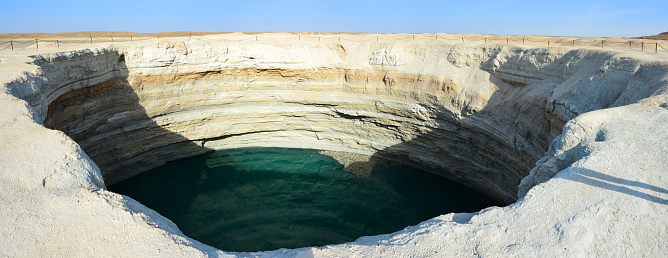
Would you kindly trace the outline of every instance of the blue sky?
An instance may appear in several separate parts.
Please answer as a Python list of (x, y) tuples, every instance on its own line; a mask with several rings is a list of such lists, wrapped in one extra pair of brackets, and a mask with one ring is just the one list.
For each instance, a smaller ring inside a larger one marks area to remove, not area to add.
[(49, 0), (4, 0), (0, 7), (0, 33), (25, 32), (123, 31), (140, 32), (183, 31), (245, 31), (340, 32), (464, 33), (481, 34), (632, 37), (657, 34), (668, 30), (668, 0), (608, 1), (593, 0), (566, 1), (487, 1), (418, 1), (360, 1), (339, 0), (335, 1), (261, 1), (165, 0), (157, 1), (123, 0), (105, 1)]

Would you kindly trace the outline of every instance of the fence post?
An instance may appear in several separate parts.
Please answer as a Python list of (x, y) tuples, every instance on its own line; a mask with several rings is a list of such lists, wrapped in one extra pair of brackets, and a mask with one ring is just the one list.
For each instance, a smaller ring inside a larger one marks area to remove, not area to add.
[(377, 36), (377, 38), (377, 43), (379, 40)]
[(630, 41), (629, 41), (629, 48), (630, 50), (632, 46), (632, 42)]
[(602, 40), (601, 43), (601, 47), (604, 48), (604, 40)]
[(507, 37), (507, 44), (509, 44), (509, 39)]
[(131, 41), (133, 41), (133, 37), (131, 36), (130, 35)]
[(462, 36), (462, 43), (464, 43), (464, 38)]
[(35, 39), (36, 43), (36, 48), (38, 49), (39, 48), (38, 43), (38, 39)]
[(524, 46), (525, 42), (525, 39), (524, 38), (522, 40)]
[(550, 46), (550, 41), (549, 40), (547, 41), (548, 47), (549, 49)]
[(438, 35), (435, 35), (436, 40), (438, 40)]
[(485, 37), (484, 40), (485, 44), (487, 44), (487, 39)]
[(298, 38), (300, 41), (301, 39), (301, 35), (299, 33)]
[(412, 35), (412, 39), (415, 40), (415, 35)]
[(10, 43), (12, 50), (14, 50), (13, 43), (13, 41), (10, 41)]
[(573, 40), (572, 43), (573, 47), (575, 47), (575, 40)]

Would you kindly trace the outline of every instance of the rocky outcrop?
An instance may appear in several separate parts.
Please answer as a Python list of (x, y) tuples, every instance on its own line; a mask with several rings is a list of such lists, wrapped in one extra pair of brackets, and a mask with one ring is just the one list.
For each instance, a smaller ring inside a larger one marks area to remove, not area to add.
[[(143, 234), (161, 234), (175, 240), (170, 246), (184, 245), (196, 252), (218, 252), (184, 237), (174, 227), (140, 205), (105, 191), (100, 175), (108, 185), (169, 161), (218, 149), (258, 146), (307, 148), (358, 153), (409, 164), (477, 188), (500, 201), (514, 204), (503, 208), (491, 208), (476, 214), (449, 214), (391, 235), (364, 238), (347, 245), (286, 251), (289, 256), (303, 252), (319, 255), (360, 255), (383, 256), (397, 252), (416, 255), (527, 254), (575, 254), (614, 253), (617, 247), (633, 248), (630, 254), (664, 250), (666, 245), (655, 241), (667, 230), (659, 215), (666, 212), (666, 180), (657, 174), (667, 166), (660, 158), (668, 152), (661, 142), (636, 138), (666, 139), (666, 96), (668, 63), (603, 51), (457, 45), (435, 42), (357, 43), (257, 43), (191, 39), (161, 41), (34, 56), (41, 72), (8, 82), (3, 103), (14, 103), (4, 117), (15, 117), (16, 129), (33, 127), (50, 140), (66, 142), (68, 149), (54, 151), (68, 157), (48, 156), (67, 165), (50, 174), (70, 176), (57, 178), (59, 192), (68, 189), (67, 201), (88, 198), (106, 201), (105, 208), (117, 211), (119, 217), (100, 215), (100, 221), (121, 220), (124, 214), (144, 214), (134, 221), (157, 227), (155, 232), (133, 224)], [(13, 167), (3, 166), (3, 177), (29, 183), (30, 189), (44, 188), (54, 175), (16, 176), (23, 158), (2, 153)], [(644, 211), (661, 226), (647, 227), (631, 215), (613, 215), (626, 210), (620, 202)], [(611, 231), (644, 239), (640, 248), (620, 238), (603, 243), (600, 239)], [(599, 221), (595, 233), (580, 233), (593, 221)], [(13, 147), (28, 153), (43, 145), (35, 138), (34, 148)], [(644, 162), (655, 172), (636, 174)], [(634, 158), (628, 165), (621, 165), (614, 157)], [(630, 226), (611, 226), (617, 218)], [(42, 128), (40, 124), (63, 132), (68, 136)], [(635, 136), (626, 135), (621, 128), (632, 131)], [(32, 166), (29, 171), (43, 171)]]

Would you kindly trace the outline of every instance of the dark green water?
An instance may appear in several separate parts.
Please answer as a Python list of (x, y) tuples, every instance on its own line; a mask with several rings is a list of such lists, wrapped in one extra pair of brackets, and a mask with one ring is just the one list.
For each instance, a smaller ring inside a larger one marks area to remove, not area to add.
[(160, 213), (174, 222), (184, 234), (201, 242), (226, 251), (259, 251), (343, 243), (365, 236), (391, 233), (439, 215), (452, 212), (473, 212), (491, 206), (499, 204), (476, 191), (446, 179), (408, 166), (384, 164), (376, 165), (368, 178), (342, 171), (344, 167), (331, 157), (319, 154), (317, 150), (273, 148), (247, 148), (242, 149), (219, 151), (172, 162), (111, 186), (108, 190), (129, 196)]

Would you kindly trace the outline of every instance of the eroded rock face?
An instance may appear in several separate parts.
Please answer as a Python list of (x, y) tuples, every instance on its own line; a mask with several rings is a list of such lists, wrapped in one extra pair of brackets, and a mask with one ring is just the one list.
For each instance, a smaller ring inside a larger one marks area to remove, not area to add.
[[(59, 60), (78, 65), (76, 70), (66, 64), (68, 74), (53, 76), (68, 84), (71, 78), (92, 77), (91, 85), (65, 92), (61, 87), (49, 95), (45, 126), (65, 132), (79, 143), (101, 169), (106, 182), (113, 183), (171, 160), (199, 154), (208, 150), (254, 146), (311, 148), (361, 153), (394, 159), (449, 177), (482, 190), (501, 201), (509, 203), (515, 200), (519, 182), (545, 153), (550, 140), (559, 134), (564, 123), (578, 114), (612, 105), (640, 65), (628, 60), (609, 60), (610, 55), (496, 47), (480, 48), (439, 45), (409, 45), (377, 46), (365, 63), (357, 63), (343, 45), (327, 44), (304, 47), (290, 45), (261, 47), (256, 44), (214, 47), (198, 39), (182, 42), (161, 41), (154, 45), (101, 50), (97, 56), (110, 63), (86, 62), (94, 53), (75, 55), (66, 61), (58, 58), (37, 59), (45, 66), (61, 66)], [(609, 81), (617, 87), (614, 91), (602, 84), (570, 85), (572, 81), (593, 78), (599, 83)], [(600, 58), (604, 68), (588, 70), (580, 62), (593, 58)], [(621, 66), (620, 72), (600, 73), (601, 69), (610, 69)], [(566, 98), (552, 95), (554, 91), (568, 91)], [(592, 107), (581, 107), (570, 103), (585, 102)], [(577, 94), (585, 87), (594, 94)], [(52, 72), (60, 74), (64, 71), (54, 68)]]
[[(615, 241), (599, 243), (603, 236), (614, 229), (602, 228), (616, 220), (609, 215), (624, 209), (618, 202), (630, 202), (659, 222), (666, 211), (666, 179), (659, 175), (628, 178), (640, 167), (617, 165), (613, 152), (622, 157), (644, 145), (657, 148), (636, 162), (654, 163), (652, 172), (667, 168), (657, 157), (668, 154), (665, 146), (654, 141), (635, 141), (618, 128), (626, 125), (640, 137), (666, 137), (666, 120), (667, 64), (598, 51), (455, 45), (435, 42), (406, 43), (268, 44), (195, 40), (164, 41), (35, 56), (42, 73), (7, 84), (7, 92), (28, 102), (35, 122), (64, 132), (81, 146), (73, 160), (91, 160), (82, 172), (72, 172), (79, 178), (94, 178), (79, 184), (100, 190), (100, 173), (107, 185), (176, 159), (196, 155), (210, 150), (256, 146), (308, 148), (359, 153), (399, 161), (471, 185), (506, 203), (518, 202), (504, 208), (491, 208), (476, 214), (449, 214), (391, 235), (365, 238), (346, 245), (290, 251), (288, 256), (304, 252), (319, 255), (386, 255), (398, 252), (417, 255), (486, 253), (491, 254), (593, 254), (621, 248)], [(618, 234), (642, 235), (644, 249), (659, 252), (667, 247), (654, 239), (667, 231), (665, 222), (659, 227), (642, 226), (638, 218), (620, 217), (631, 226), (613, 226)], [(588, 223), (606, 222), (595, 227), (601, 233), (587, 233), (584, 242), (575, 241)], [(184, 238), (168, 245), (187, 244), (199, 252), (218, 253)], [(140, 206), (107, 202), (111, 209), (135, 212)], [(658, 177), (661, 185), (648, 188), (636, 182)], [(166, 224), (157, 227), (180, 239), (178, 229)], [(111, 199), (106, 192), (90, 198)], [(633, 227), (642, 227), (643, 233), (637, 233)], [(607, 185), (621, 185), (622, 190)]]

